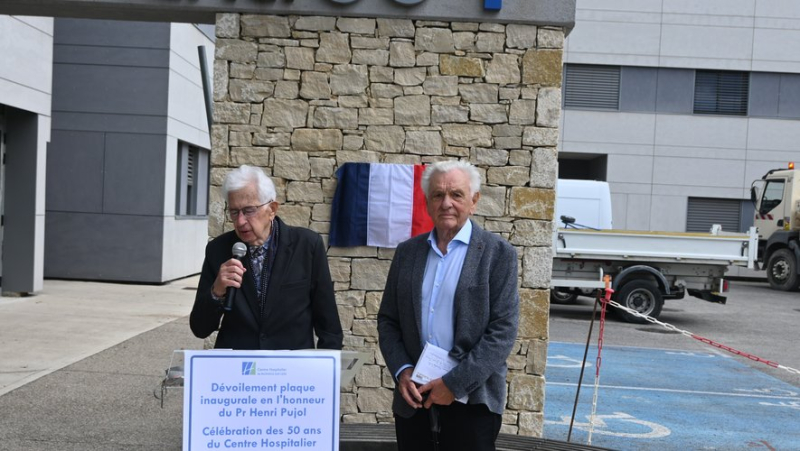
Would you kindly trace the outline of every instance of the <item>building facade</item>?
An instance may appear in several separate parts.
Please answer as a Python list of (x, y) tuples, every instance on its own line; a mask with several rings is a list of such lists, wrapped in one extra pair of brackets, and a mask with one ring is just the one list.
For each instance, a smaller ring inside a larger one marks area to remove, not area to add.
[(560, 142), (559, 177), (607, 180), (611, 186), (614, 226), (625, 230), (708, 231), (712, 223), (723, 224), (723, 230), (744, 231), (753, 224), (753, 209), (749, 200), (751, 183), (770, 170), (800, 159), (800, 6), (797, 2), (752, 0), (687, 2), (682, 0), (578, 0), (575, 29), (565, 43), (564, 100)]
[(0, 147), (4, 164), (0, 172), (1, 250), (2, 293), (32, 293), (42, 289), (44, 277), (160, 283), (199, 272), (207, 235), (207, 206), (210, 145), (197, 46), (207, 46), (210, 60), (213, 50), (213, 33), (188, 24), (152, 23), (13, 16), (0, 16), (0, 39), (4, 60), (0, 73)]
[(206, 46), (210, 62), (214, 41), (195, 25), (157, 22), (139, 22), (57, 18), (55, 24), (52, 140), (48, 149), (45, 243), (45, 277), (160, 283), (200, 272), (207, 234), (209, 150), (208, 126), (197, 46)]
[(33, 292), (41, 289), (43, 281), (45, 242), (45, 171), (46, 149), (50, 136), (52, 87), (53, 18), (0, 16), (0, 46), (3, 50), (3, 63), (0, 67), (0, 174), (0, 253), (0, 274), (3, 292)]

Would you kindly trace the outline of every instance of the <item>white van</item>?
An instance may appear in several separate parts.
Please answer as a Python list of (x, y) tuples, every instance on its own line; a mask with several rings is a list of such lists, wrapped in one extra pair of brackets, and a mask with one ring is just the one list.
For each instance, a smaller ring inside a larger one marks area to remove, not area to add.
[(556, 213), (555, 217), (556, 227), (564, 227), (565, 225), (561, 219), (562, 215), (574, 218), (576, 225), (597, 229), (613, 229), (610, 189), (608, 183), (601, 181), (565, 179), (558, 179), (556, 187)]
[[(558, 179), (556, 187), (556, 214), (554, 219), (556, 228), (568, 227), (561, 218), (566, 215), (574, 220), (569, 227), (601, 229), (613, 229), (610, 189), (608, 183), (601, 181), (565, 179)], [(583, 290), (574, 288), (554, 287), (550, 293), (551, 302), (557, 304), (568, 304), (574, 302), (578, 295), (592, 295), (591, 290)]]

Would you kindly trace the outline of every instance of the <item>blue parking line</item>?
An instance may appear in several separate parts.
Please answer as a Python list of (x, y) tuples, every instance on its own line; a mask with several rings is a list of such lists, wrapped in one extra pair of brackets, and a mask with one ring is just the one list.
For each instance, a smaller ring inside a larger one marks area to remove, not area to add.
[[(757, 449), (800, 450), (800, 389), (749, 367), (732, 358), (714, 353), (690, 352), (659, 349), (603, 346), (595, 425), (592, 434), (592, 445), (622, 450)], [(548, 349), (544, 436), (549, 439), (566, 440), (584, 349), (582, 344), (550, 342)], [(596, 346), (589, 351), (572, 437), (575, 443), (587, 443), (595, 377)]]

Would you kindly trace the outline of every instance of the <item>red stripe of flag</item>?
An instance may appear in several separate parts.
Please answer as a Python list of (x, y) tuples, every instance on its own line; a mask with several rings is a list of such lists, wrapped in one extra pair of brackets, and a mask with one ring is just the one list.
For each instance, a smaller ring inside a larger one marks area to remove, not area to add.
[(424, 165), (414, 165), (413, 201), (412, 218), (412, 225), (411, 236), (413, 237), (423, 233), (427, 233), (431, 231), (433, 227), (433, 222), (428, 214), (427, 209), (425, 196), (420, 183), (425, 167)]

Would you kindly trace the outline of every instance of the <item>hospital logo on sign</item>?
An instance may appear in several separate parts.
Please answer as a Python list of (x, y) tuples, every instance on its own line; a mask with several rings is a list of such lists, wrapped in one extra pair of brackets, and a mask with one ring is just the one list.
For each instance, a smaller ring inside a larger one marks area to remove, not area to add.
[(256, 367), (255, 362), (242, 362), (242, 375), (256, 375)]

